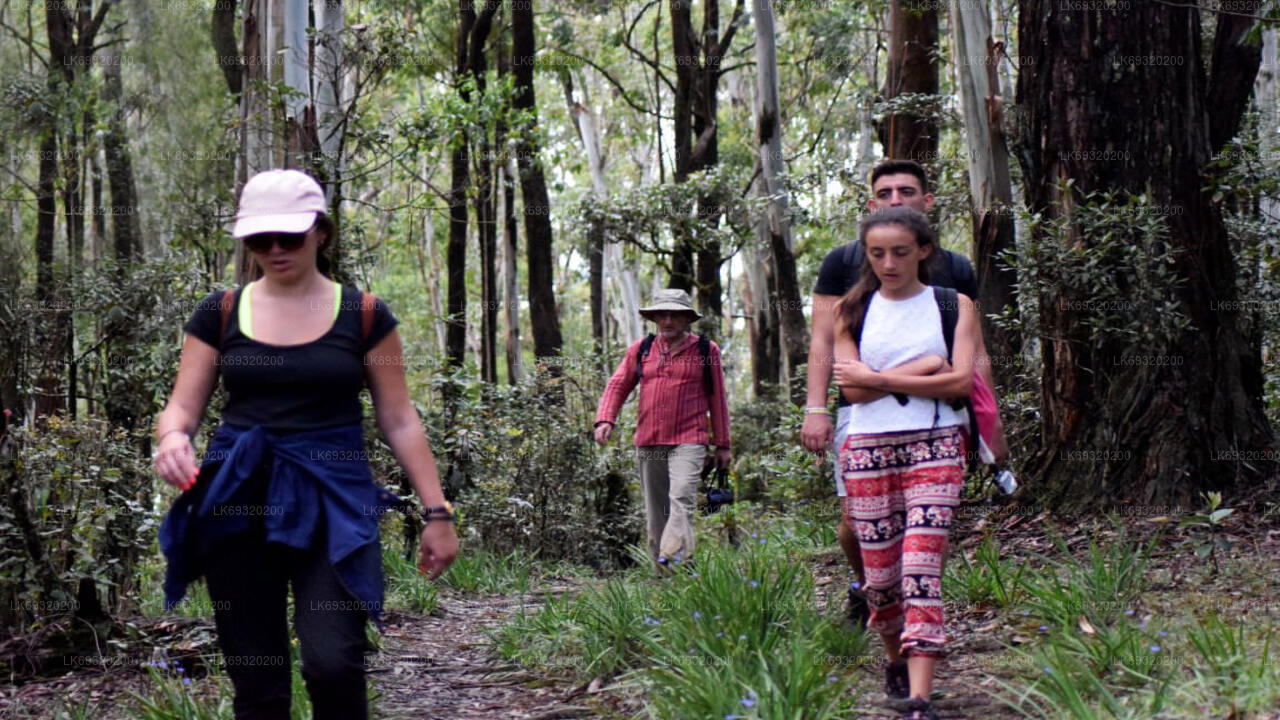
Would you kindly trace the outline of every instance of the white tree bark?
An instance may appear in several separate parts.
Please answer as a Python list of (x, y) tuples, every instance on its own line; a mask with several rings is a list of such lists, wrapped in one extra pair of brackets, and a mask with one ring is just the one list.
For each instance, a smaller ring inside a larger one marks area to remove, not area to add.
[(998, 117), (999, 107), (992, 107), (1000, 98), (995, 66), (999, 59), (999, 50), (990, 50), (991, 28), (986, 4), (955, 0), (951, 6), (957, 82), (964, 120), (972, 211), (978, 216), (998, 205), (1010, 206), (1012, 199), (1007, 150), (1000, 127), (993, 127), (991, 120), (993, 113)]
[[(1280, 109), (1277, 105), (1277, 86), (1280, 81), (1277, 54), (1277, 29), (1273, 27), (1263, 30), (1262, 57), (1258, 76), (1255, 85), (1255, 96), (1261, 114), (1260, 123), (1260, 149), (1267, 164), (1275, 164), (1277, 155), (1280, 150)], [(1263, 216), (1274, 222), (1280, 222), (1280, 198), (1273, 196), (1265, 196), (1260, 199), (1259, 209)]]
[[(627, 345), (644, 334), (643, 322), (638, 313), (640, 305), (639, 291), (633, 271), (623, 260), (621, 244), (606, 239), (603, 245), (604, 276), (610, 292), (614, 297), (616, 306), (620, 307), (620, 313), (615, 319), (621, 335)], [(579, 73), (577, 86), (582, 88), (587, 105), (577, 104), (573, 110), (577, 116), (587, 157), (594, 197), (601, 201), (608, 200), (608, 190), (604, 172), (604, 159), (601, 150), (601, 135), (594, 112), (588, 107), (590, 100), (584, 78)]]
[[(507, 207), (505, 188), (518, 177), (513, 158), (508, 157), (505, 163), (499, 164), (497, 181), (498, 213), (502, 229), (502, 239), (500, 250), (502, 301), (506, 328), (505, 337), (505, 348), (510, 384), (516, 384), (524, 378), (519, 330), (519, 309), (520, 303), (516, 240), (506, 219), (513, 209)], [(441, 334), (441, 348), (445, 345)]]
[(308, 36), (310, 0), (282, 0), (284, 5), (282, 40), (283, 60), (283, 80), (292, 92), (285, 100), (286, 117), (295, 119), (301, 124), (303, 111), (312, 100)]
[(344, 85), (345, 73), (342, 40), (344, 25), (344, 6), (342, 0), (316, 0), (316, 15), (320, 24), (315, 43), (314, 91), (318, 137), (321, 153), (321, 164), (330, 182), (326, 185), (326, 200), (333, 203), (333, 195), (344, 172), (343, 143)]

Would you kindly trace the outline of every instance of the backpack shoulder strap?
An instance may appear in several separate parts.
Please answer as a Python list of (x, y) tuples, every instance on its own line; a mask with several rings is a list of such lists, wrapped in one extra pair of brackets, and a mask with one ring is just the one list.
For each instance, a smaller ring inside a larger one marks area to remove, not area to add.
[[(934, 287), (935, 300), (940, 310), (943, 336), (947, 351), (947, 360), (951, 363), (953, 351), (955, 332), (958, 321), (958, 292), (953, 288)], [(965, 398), (956, 398), (947, 403), (957, 411), (970, 402)]]
[(641, 341), (637, 357), (637, 381), (643, 378), (643, 364), (645, 359), (649, 353), (656, 336), (655, 334), (650, 333)]
[(705, 390), (708, 397), (714, 395), (714, 388), (712, 371), (710, 363), (710, 339), (706, 334), (700, 335), (697, 343), (701, 362), (703, 369), (703, 381)]
[(944, 341), (946, 346), (948, 363), (951, 361), (956, 326), (958, 321), (958, 298), (956, 289), (933, 286), (933, 292), (940, 311)]
[(374, 317), (377, 299), (376, 295), (366, 292), (361, 292), (361, 343), (364, 344), (368, 339), (371, 333)]
[(874, 292), (866, 297), (862, 311), (862, 316), (854, 337), (855, 346), (859, 348), (859, 353), (861, 353), (861, 339), (862, 333), (865, 327), (870, 305), (874, 297)]
[(233, 307), (235, 299), (235, 293), (234, 289), (225, 289), (222, 293), (219, 300), (220, 316), (220, 329), (218, 338), (219, 346), (219, 351), (221, 352)]
[(847, 245), (846, 244), (843, 258), (848, 288), (852, 288), (859, 278), (863, 257), (863, 253), (861, 250), (861, 243), (856, 241)]

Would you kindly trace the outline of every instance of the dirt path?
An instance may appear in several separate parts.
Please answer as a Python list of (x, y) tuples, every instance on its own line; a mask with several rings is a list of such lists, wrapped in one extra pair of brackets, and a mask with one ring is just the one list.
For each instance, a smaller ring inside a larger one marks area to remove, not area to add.
[[(379, 716), (391, 720), (399, 718), (457, 720), (554, 720), (601, 717), (606, 708), (567, 683), (503, 662), (489, 646), (485, 630), (500, 626), (522, 605), (518, 599), (501, 596), (470, 596), (451, 594), (442, 598), (436, 615), (391, 613), (382, 640), (382, 650), (370, 663), (370, 680), (379, 692)], [(540, 595), (526, 594), (524, 607), (536, 610)], [(562, 587), (544, 588), (541, 595), (568, 590)]]

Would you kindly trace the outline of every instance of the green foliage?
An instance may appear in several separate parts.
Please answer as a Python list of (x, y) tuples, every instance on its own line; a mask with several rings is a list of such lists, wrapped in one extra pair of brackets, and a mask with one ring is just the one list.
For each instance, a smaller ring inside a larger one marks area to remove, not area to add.
[(533, 561), (527, 553), (519, 549), (513, 550), (505, 555), (482, 549), (472, 549), (460, 550), (458, 556), (441, 578), (445, 584), (462, 592), (493, 594), (523, 594), (529, 590), (534, 571)]
[(866, 635), (850, 633), (817, 614), (812, 603), (813, 582), (806, 565), (796, 561), (796, 555), (807, 543), (788, 524), (776, 523), (748, 535), (738, 547), (714, 541), (699, 546), (695, 566), (682, 568), (669, 578), (653, 581), (642, 569), (585, 590), (573, 600), (550, 600), (536, 613), (521, 613), (495, 634), (495, 645), (504, 656), (532, 665), (555, 660), (558, 669), (580, 679), (625, 672), (645, 685), (647, 701), (656, 717), (829, 718), (848, 716), (847, 671), (868, 652)]
[(736, 447), (743, 449), (735, 461), (734, 469), (744, 499), (771, 500), (789, 506), (798, 502), (830, 502), (833, 491), (829, 456), (822, 464), (798, 443), (799, 429), (803, 419), (802, 411), (786, 399), (741, 402), (732, 407), (733, 434)]
[(70, 613), (77, 609), (76, 590), (82, 578), (94, 583), (108, 612), (129, 608), (135, 588), (133, 565), (152, 545), (158, 521), (151, 505), (152, 478), (148, 460), (137, 454), (138, 437), (97, 418), (75, 421), (52, 417), (43, 433), (18, 426), (10, 429), (15, 459), (0, 477), (0, 569), (0, 591), (6, 628), (41, 620), (38, 616)]
[(1086, 562), (1080, 562), (1072, 556), (1060, 538), (1053, 538), (1062, 557), (1049, 559), (1048, 567), (1027, 572), (1022, 581), (1028, 596), (1025, 605), (1032, 615), (1055, 627), (1067, 629), (1076, 627), (1083, 616), (1095, 624), (1110, 624), (1116, 621), (1124, 610), (1132, 613), (1132, 604), (1142, 587), (1143, 574), (1149, 562), (1150, 554), (1159, 539), (1154, 538), (1144, 546), (1126, 541), (1122, 527), (1116, 537), (1105, 545), (1090, 537)]
[(950, 555), (944, 569), (943, 592), (951, 598), (968, 603), (1003, 608), (1014, 606), (1020, 602), (1025, 593), (1022, 581), (1026, 565), (1020, 564), (1015, 568), (1010, 560), (1001, 560), (999, 548), (992, 536), (986, 536), (974, 551), (972, 560), (959, 548), (955, 548)]
[[(1042, 337), (1041, 319), (1064, 307), (1083, 331), (1083, 340), (1095, 348), (1104, 348), (1119, 356), (1128, 350), (1155, 355), (1170, 354), (1191, 322), (1176, 295), (1179, 284), (1175, 257), (1167, 240), (1166, 216), (1177, 206), (1157, 206), (1149, 196), (1117, 193), (1090, 193), (1058, 218), (1030, 217), (1032, 231), (1001, 259), (1017, 272), (1016, 292), (1022, 304), (1016, 314), (1006, 308), (1001, 323), (1025, 337)], [(1060, 194), (1073, 193), (1070, 180)]]
[(1183, 519), (1178, 526), (1200, 528), (1198, 533), (1204, 536), (1194, 549), (1197, 558), (1209, 557), (1212, 561), (1215, 575), (1219, 569), (1217, 556), (1219, 551), (1228, 552), (1232, 545), (1231, 539), (1220, 532), (1225, 520), (1234, 512), (1234, 508), (1221, 508), (1222, 496), (1220, 492), (1210, 492), (1203, 495), (1208, 507), (1204, 514), (1193, 514)]
[(427, 580), (425, 575), (419, 571), (414, 562), (405, 559), (402, 554), (394, 551), (389, 543), (384, 542), (382, 555), (384, 574), (386, 578), (385, 592), (388, 606), (429, 614), (434, 612), (439, 602), (438, 596), (439, 586)]
[[(455, 398), (452, 403), (426, 409), (425, 418), (446, 487), (458, 492), (457, 503), (464, 515), (464, 529), (492, 548), (524, 551), (527, 557), (558, 559), (600, 567), (626, 563), (624, 547), (640, 538), (640, 517), (627, 492), (634, 475), (634, 457), (621, 427), (612, 446), (601, 451), (589, 437), (597, 397), (595, 389), (584, 386), (591, 374), (585, 371), (556, 378), (536, 375), (515, 386), (486, 387), (462, 374), (436, 378), (437, 389)], [(393, 476), (400, 470), (387, 468)]]
[[(166, 663), (163, 667), (153, 663), (147, 669), (150, 685), (148, 694), (130, 693), (136, 702), (136, 706), (131, 712), (134, 720), (230, 720), (233, 716), (231, 682), (219, 673), (212, 673), (207, 677), (197, 681), (187, 677), (180, 666), (175, 665), (171, 673)], [(192, 684), (214, 683), (217, 689), (211, 698), (206, 699), (192, 692)]]

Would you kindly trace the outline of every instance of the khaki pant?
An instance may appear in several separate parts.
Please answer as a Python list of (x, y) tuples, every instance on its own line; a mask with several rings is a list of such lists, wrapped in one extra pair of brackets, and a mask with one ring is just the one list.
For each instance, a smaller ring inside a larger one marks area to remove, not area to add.
[(697, 487), (707, 450), (706, 446), (698, 444), (681, 444), (637, 447), (637, 455), (645, 505), (649, 551), (655, 561), (662, 558), (677, 562), (689, 559), (694, 551), (694, 521)]

